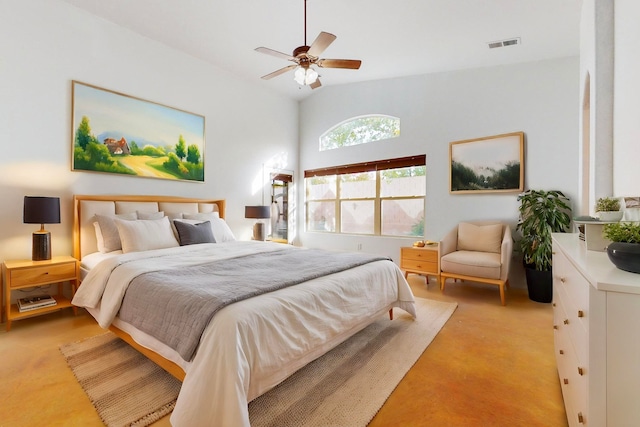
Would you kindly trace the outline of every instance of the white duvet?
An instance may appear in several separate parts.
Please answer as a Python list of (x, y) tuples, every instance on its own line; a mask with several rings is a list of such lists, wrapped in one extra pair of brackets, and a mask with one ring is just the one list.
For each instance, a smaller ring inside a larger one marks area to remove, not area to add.
[(379, 261), (233, 304), (219, 311), (205, 330), (194, 359), (190, 362), (182, 360), (168, 348), (158, 349), (152, 337), (139, 337), (139, 332), (118, 323), (117, 313), (129, 282), (144, 272), (201, 263), (207, 260), (219, 259), (259, 252), (283, 250), (304, 250), (286, 245), (252, 241), (197, 245), (118, 255), (101, 262), (88, 273), (73, 300), (73, 304), (88, 308), (102, 327), (108, 327), (112, 322), (128, 332), (137, 340), (182, 366), (186, 374), (171, 420), (172, 426), (249, 426), (248, 402), (272, 388), (300, 368), (354, 334), (385, 313), (392, 307), (399, 307), (415, 316), (413, 295), (400, 269), (390, 261)]

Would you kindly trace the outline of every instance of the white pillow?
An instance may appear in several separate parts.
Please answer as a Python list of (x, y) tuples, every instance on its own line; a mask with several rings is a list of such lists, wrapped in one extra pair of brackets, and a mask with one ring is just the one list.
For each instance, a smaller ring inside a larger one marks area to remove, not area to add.
[(220, 218), (219, 213), (220, 212), (209, 212), (207, 213), (183, 213), (182, 216), (185, 219), (189, 219), (193, 220), (197, 219), (202, 220), (209, 220), (215, 218)]
[(179, 236), (176, 228), (173, 221), (176, 219), (182, 219), (183, 217), (183, 213), (174, 213), (168, 212), (170, 213), (166, 213), (166, 217), (169, 219), (173, 233), (177, 240), (179, 240)]
[(118, 229), (122, 245), (123, 253), (135, 252), (180, 246), (174, 235), (167, 217), (156, 220), (148, 220), (126, 221), (115, 219), (114, 221)]
[(210, 221), (214, 237), (218, 243), (236, 240), (234, 235), (227, 223), (223, 219), (219, 218), (219, 212), (213, 212), (211, 213), (202, 213), (192, 214), (184, 213), (183, 216), (185, 219), (181, 220), (193, 224), (195, 224), (206, 221)]
[(95, 217), (94, 227), (96, 235), (98, 250), (103, 253), (106, 253), (122, 249), (119, 233), (114, 221), (115, 218), (126, 220), (136, 220), (137, 216), (135, 212), (112, 215), (104, 215), (96, 214)]
[(160, 219), (165, 216), (163, 211), (155, 212), (151, 212), (137, 211), (137, 219), (144, 220), (153, 220)]

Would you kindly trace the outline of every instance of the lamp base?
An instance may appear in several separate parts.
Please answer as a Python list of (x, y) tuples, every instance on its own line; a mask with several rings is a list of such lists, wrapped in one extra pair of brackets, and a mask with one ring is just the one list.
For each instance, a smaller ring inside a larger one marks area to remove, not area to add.
[(39, 231), (33, 233), (32, 245), (32, 261), (51, 260), (51, 236), (50, 232), (46, 231)]
[(261, 222), (256, 222), (253, 227), (253, 240), (264, 241), (266, 237), (264, 232), (265, 230), (265, 224)]

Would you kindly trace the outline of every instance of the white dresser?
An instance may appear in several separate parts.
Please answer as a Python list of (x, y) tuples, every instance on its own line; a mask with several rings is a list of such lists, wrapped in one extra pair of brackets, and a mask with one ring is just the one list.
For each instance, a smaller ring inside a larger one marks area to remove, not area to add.
[(569, 426), (617, 427), (640, 426), (640, 274), (629, 273), (618, 269), (610, 262), (605, 252), (587, 251), (584, 242), (579, 240), (578, 234), (555, 233), (553, 237), (553, 292), (555, 343), (556, 358)]

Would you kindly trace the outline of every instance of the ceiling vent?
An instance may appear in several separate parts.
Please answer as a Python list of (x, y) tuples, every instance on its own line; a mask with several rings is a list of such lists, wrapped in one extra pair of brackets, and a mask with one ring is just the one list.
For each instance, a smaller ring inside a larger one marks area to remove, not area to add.
[(521, 44), (520, 38), (516, 36), (516, 38), (507, 39), (499, 41), (489, 42), (487, 43), (490, 49), (498, 48), (503, 47), (517, 45)]

